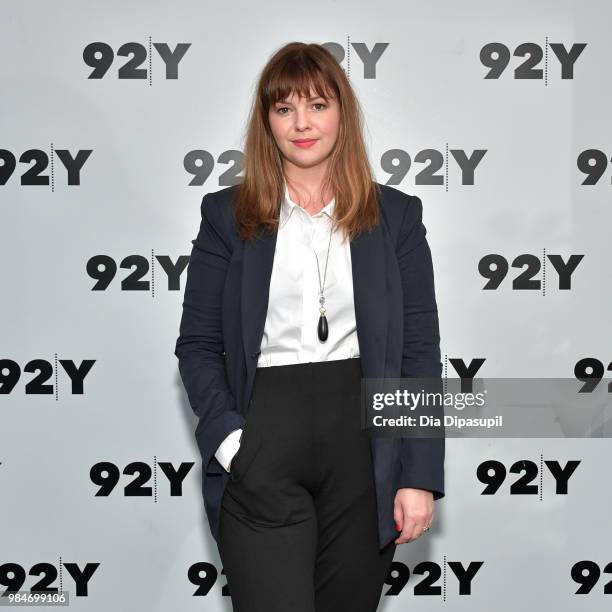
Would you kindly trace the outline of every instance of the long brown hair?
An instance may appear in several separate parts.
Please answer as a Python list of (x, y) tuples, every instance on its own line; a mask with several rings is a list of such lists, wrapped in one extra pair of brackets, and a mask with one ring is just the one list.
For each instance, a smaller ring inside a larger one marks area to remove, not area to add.
[(234, 214), (241, 239), (250, 240), (261, 226), (272, 233), (277, 229), (280, 203), (284, 193), (284, 176), (281, 155), (269, 125), (268, 114), (271, 106), (295, 92), (304, 97), (309, 97), (311, 89), (325, 99), (336, 97), (340, 108), (340, 122), (337, 142), (330, 156), (328, 169), (322, 191), (330, 190), (335, 196), (334, 217), (338, 227), (351, 239), (366, 229), (370, 229), (378, 223), (379, 185), (374, 181), (363, 137), (363, 115), (357, 98), (343, 70), (333, 55), (322, 45), (291, 42), (276, 51), (261, 72), (247, 125), (244, 153), (244, 179), (238, 184), (234, 200)]

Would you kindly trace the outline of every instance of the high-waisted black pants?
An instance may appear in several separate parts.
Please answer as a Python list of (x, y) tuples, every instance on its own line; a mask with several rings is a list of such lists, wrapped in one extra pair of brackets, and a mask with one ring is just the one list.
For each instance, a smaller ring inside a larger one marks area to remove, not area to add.
[(361, 363), (360, 357), (340, 360), (304, 363), (258, 368), (240, 447), (231, 464), (230, 476), (223, 495), (220, 519), (219, 551), (235, 612), (373, 612), (377, 609), (385, 579), (389, 571), (396, 547), (394, 541), (379, 551), (375, 490), (369, 437), (361, 427), (360, 400)]

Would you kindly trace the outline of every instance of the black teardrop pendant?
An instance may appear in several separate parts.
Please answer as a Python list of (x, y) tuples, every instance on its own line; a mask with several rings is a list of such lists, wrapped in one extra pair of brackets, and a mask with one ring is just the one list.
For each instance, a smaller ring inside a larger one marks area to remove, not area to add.
[(317, 330), (319, 339), (323, 342), (327, 341), (328, 335), (328, 327), (327, 320), (325, 315), (321, 315), (319, 321)]

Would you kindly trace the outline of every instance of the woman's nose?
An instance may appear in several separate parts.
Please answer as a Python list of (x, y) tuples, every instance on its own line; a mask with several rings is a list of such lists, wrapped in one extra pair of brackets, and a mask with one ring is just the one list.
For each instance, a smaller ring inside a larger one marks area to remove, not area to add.
[(295, 114), (295, 124), (297, 128), (303, 129), (308, 127), (308, 118), (305, 110), (297, 110)]

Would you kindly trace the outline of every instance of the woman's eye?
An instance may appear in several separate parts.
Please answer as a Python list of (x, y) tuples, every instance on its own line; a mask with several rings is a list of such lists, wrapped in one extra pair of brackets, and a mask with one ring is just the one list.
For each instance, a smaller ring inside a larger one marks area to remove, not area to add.
[[(277, 113), (282, 115), (283, 114), (288, 114), (280, 111), (287, 110), (288, 110), (288, 107), (277, 107), (276, 110)], [(312, 106), (317, 107), (322, 107), (321, 111), (322, 110), (325, 108), (326, 108), (326, 104), (322, 103), (316, 103)]]

